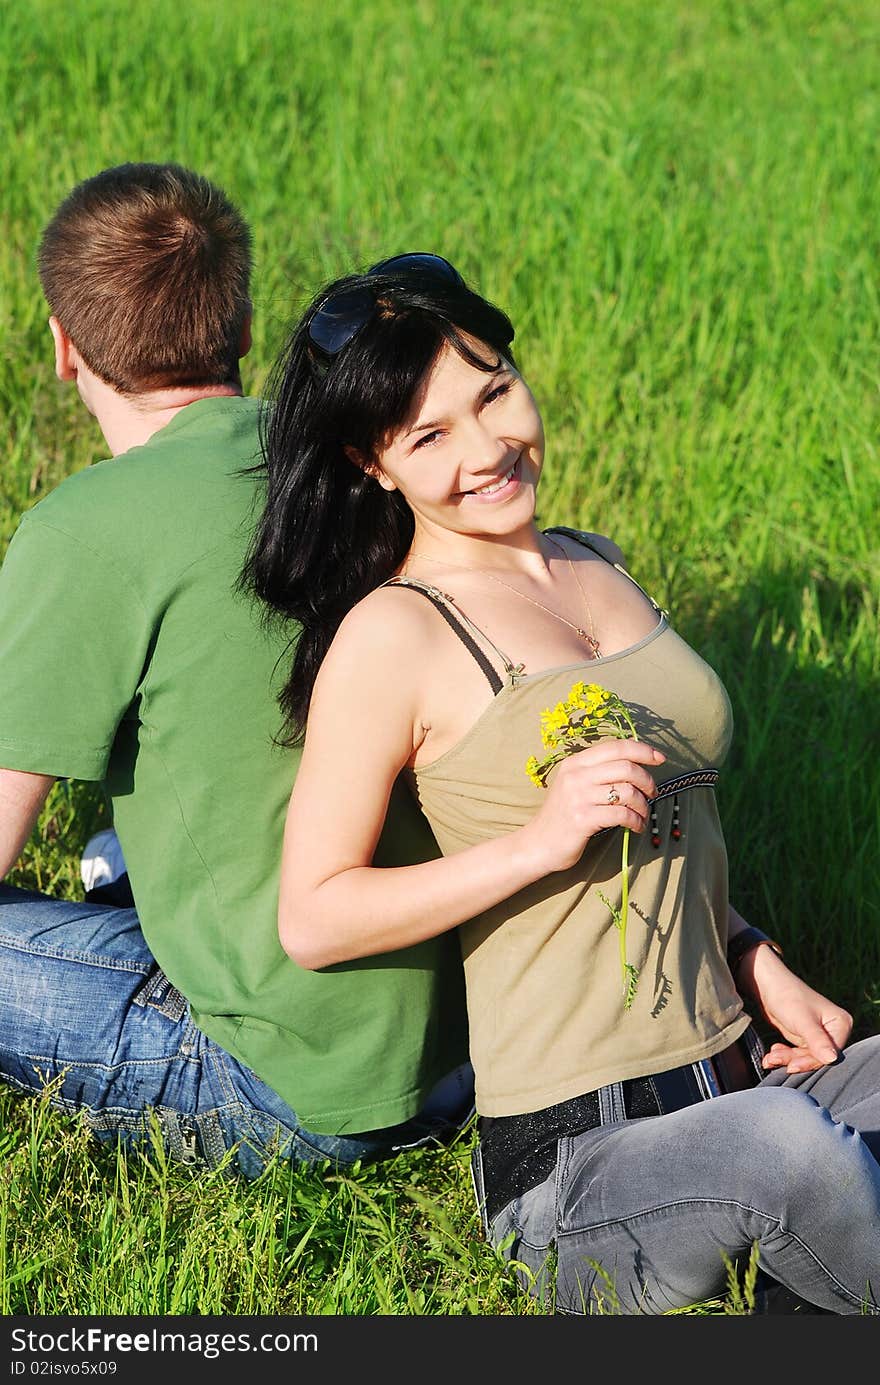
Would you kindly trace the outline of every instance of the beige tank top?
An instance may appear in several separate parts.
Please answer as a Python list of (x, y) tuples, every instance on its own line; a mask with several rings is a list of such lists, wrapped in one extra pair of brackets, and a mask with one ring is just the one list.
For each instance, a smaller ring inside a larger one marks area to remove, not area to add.
[(617, 654), (525, 676), (437, 589), (410, 579), (391, 579), (428, 595), (476, 655), (480, 642), (500, 655), (507, 676), (503, 683), (482, 652), (481, 664), (497, 692), (492, 702), (455, 747), (408, 777), (445, 856), (524, 826), (540, 807), (545, 792), (526, 773), (527, 758), (542, 755), (540, 713), (566, 698), (575, 682), (599, 682), (628, 703), (640, 737), (664, 751), (653, 815), (655, 832), (630, 833), (627, 958), (639, 975), (631, 1008), (624, 1007), (618, 931), (602, 895), (620, 908), (622, 829), (608, 830), (591, 839), (578, 865), (537, 882), (460, 927), (478, 1113), (493, 1117), (533, 1112), (618, 1080), (646, 1075), (713, 1055), (730, 1045), (750, 1024), (725, 962), (728, 918), (727, 858), (713, 788), (729, 747), (733, 719), (727, 693), (714, 671), (677, 635), (655, 602), (657, 625), (644, 639)]

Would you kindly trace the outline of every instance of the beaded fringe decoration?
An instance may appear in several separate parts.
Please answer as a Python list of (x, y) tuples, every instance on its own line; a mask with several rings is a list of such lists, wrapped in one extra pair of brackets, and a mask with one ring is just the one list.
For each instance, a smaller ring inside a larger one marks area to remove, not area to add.
[[(674, 841), (679, 841), (682, 835), (680, 824), (679, 795), (675, 793), (673, 798), (672, 813), (671, 836)], [(658, 849), (661, 844), (661, 839), (656, 808), (656, 804), (652, 803), (650, 815), (651, 845)]]
[(659, 787), (655, 798), (650, 801), (650, 813), (649, 822), (652, 846), (657, 849), (662, 844), (656, 805), (661, 799), (672, 797), (672, 818), (670, 835), (674, 841), (679, 841), (682, 836), (680, 821), (679, 792), (700, 787), (714, 788), (719, 778), (719, 771), (711, 766), (700, 770), (690, 771), (674, 777)]

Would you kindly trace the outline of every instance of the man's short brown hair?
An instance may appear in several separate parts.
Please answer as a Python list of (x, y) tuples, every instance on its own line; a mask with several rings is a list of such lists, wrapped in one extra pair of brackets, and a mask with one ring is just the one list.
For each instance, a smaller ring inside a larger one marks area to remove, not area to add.
[(48, 304), (89, 368), (120, 392), (130, 394), (174, 386), (238, 383), (241, 332), (250, 307), (251, 235), (246, 222), (221, 189), (203, 177), (176, 164), (126, 163), (106, 170), (78, 184), (64, 200), (42, 234), (38, 258), (40, 278)]

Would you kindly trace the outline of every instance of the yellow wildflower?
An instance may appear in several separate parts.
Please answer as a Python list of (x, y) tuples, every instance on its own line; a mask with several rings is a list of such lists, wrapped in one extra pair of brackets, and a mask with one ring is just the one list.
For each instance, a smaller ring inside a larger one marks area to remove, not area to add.
[(542, 742), (545, 748), (551, 750), (555, 749), (560, 745), (562, 736), (569, 728), (569, 715), (561, 702), (553, 709), (545, 709), (540, 716)]
[(539, 771), (539, 764), (536, 756), (530, 756), (526, 763), (526, 772), (534, 784), (539, 788), (544, 787), (544, 780)]

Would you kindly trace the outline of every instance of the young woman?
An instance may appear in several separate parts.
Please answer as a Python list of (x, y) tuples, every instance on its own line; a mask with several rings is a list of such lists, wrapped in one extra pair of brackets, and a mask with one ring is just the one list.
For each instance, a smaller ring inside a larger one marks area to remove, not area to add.
[[(484, 1229), (561, 1313), (589, 1313), (611, 1299), (625, 1313), (660, 1313), (725, 1291), (728, 1260), (743, 1264), (757, 1241), (763, 1270), (819, 1309), (844, 1315), (876, 1311), (880, 1293), (880, 1039), (848, 1046), (852, 1018), (791, 973), (774, 943), (731, 909), (714, 788), (731, 736), (730, 705), (720, 681), (631, 577), (610, 538), (535, 524), (545, 439), (539, 409), (511, 354), (513, 328), (505, 314), (469, 289), (445, 259), (415, 253), (328, 285), (302, 317), (276, 370), (264, 435), (267, 498), (244, 578), (267, 604), (302, 627), (282, 701), (288, 743), (305, 742), (286, 827), (279, 913), (280, 940), (297, 964), (317, 969), (402, 947), (457, 927), (465, 963), (480, 1139), (473, 1160)], [(416, 794), (444, 854), (423, 864), (389, 868), (374, 854), (389, 797), (401, 776)], [(762, 1015), (781, 1036), (762, 1058), (750, 1015)]]

